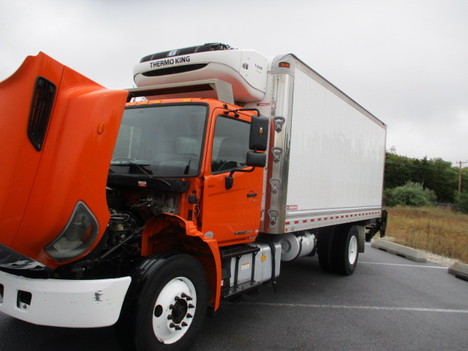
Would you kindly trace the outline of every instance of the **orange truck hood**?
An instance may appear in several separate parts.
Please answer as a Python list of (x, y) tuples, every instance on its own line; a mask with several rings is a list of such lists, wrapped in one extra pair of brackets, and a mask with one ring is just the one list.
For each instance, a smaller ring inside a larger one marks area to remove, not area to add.
[[(29, 56), (15, 73), (0, 84), (0, 164), (2, 170), (0, 174), (0, 244), (41, 263), (51, 268), (57, 267), (58, 263), (51, 259), (43, 249), (64, 230), (78, 201), (84, 202), (97, 219), (99, 226), (98, 237), (92, 248), (96, 245), (104, 233), (110, 216), (106, 200), (106, 179), (128, 92), (124, 90), (110, 90), (101, 86), (40, 52), (37, 56)], [(28, 130), (33, 101), (34, 90), (38, 77), (43, 77), (56, 86), (56, 93), (43, 142), (39, 150), (30, 139)]]

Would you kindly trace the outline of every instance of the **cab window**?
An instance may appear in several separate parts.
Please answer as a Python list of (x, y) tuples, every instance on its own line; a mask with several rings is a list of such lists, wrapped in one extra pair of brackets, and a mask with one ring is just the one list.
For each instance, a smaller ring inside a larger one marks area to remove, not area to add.
[(211, 167), (212, 173), (218, 173), (230, 171), (234, 169), (241, 168), (246, 165), (246, 155), (249, 150), (249, 140), (250, 124), (247, 122), (223, 116), (218, 116), (216, 123), (213, 144)]

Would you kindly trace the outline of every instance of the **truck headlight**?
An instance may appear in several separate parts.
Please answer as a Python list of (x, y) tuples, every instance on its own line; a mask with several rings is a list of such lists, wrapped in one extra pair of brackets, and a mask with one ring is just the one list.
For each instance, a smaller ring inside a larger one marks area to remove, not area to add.
[(83, 202), (79, 201), (76, 205), (71, 217), (65, 228), (56, 239), (45, 247), (46, 252), (55, 260), (59, 262), (70, 260), (77, 257), (86, 251), (94, 242), (98, 233), (98, 222), (92, 213)]

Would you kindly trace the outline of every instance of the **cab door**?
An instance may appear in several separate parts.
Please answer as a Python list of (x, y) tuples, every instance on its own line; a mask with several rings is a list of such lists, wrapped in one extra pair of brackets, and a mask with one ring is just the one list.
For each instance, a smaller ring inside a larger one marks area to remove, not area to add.
[[(215, 120), (214, 129), (211, 140), (211, 144), (208, 150), (209, 171), (205, 173), (204, 182), (204, 193), (202, 201), (202, 232), (211, 233), (221, 246), (253, 241), (258, 234), (260, 223), (262, 195), (263, 168), (246, 167), (246, 156), (249, 149), (249, 137), (251, 116), (245, 115), (234, 117), (223, 115), (218, 115)], [(232, 187), (226, 186), (226, 180), (228, 176), (232, 176)]]

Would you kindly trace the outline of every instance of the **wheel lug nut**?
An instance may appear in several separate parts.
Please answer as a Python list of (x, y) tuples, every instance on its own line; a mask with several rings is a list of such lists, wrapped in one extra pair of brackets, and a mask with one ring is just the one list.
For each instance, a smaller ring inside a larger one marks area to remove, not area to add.
[(186, 318), (193, 318), (193, 314), (192, 316), (190, 313), (187, 313)]
[(185, 322), (181, 322), (183, 323), (181, 324), (184, 328), (185, 327), (189, 325)]
[(191, 308), (189, 309), (196, 307), (192, 304), (190, 304), (189, 303), (188, 308)]
[(170, 323), (169, 327), (174, 328), (175, 330), (179, 330), (183, 329), (178, 325), (173, 323)]
[(188, 301), (194, 300), (192, 298), (184, 293), (183, 292), (181, 296), (187, 300)]

